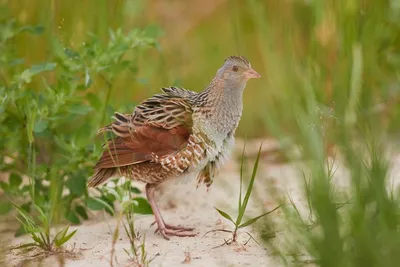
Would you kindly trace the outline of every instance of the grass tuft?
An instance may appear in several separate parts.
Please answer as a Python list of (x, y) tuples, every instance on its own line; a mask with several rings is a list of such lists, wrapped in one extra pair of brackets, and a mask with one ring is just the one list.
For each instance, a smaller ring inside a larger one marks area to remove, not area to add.
[[(237, 216), (234, 220), (231, 215), (221, 209), (215, 208), (218, 213), (223, 217), (229, 221), (234, 225), (234, 231), (222, 230), (213, 230), (209, 232), (214, 232), (219, 231), (228, 232), (232, 233), (232, 238), (225, 240), (224, 244), (229, 244), (233, 242), (237, 242), (238, 232), (240, 229), (251, 225), (261, 218), (273, 212), (281, 207), (281, 205), (271, 210), (260, 215), (243, 222), (243, 220), (252, 191), (254, 183), (258, 168), (260, 157), (262, 145), (261, 145), (258, 152), (257, 157), (254, 164), (252, 172), (246, 192), (244, 197), (242, 201), (243, 168), (243, 166), (245, 159), (244, 150), (245, 152), (245, 145), (242, 153), (241, 167), (240, 176), (240, 186), (238, 207)], [(252, 239), (258, 243), (248, 232), (249, 240)], [(208, 231), (205, 235), (209, 233)]]

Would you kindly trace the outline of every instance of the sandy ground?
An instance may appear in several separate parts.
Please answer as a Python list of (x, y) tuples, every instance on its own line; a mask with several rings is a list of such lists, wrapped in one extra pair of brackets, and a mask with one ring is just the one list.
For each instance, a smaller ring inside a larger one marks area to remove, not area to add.
[[(182, 266), (186, 265), (211, 267), (216, 266), (279, 266), (279, 257), (261, 244), (251, 241), (246, 245), (242, 245), (249, 239), (246, 230), (259, 240), (256, 227), (262, 225), (262, 221), (253, 226), (242, 229), (238, 244), (217, 247), (230, 237), (229, 233), (217, 232), (204, 235), (207, 231), (218, 229), (232, 229), (232, 225), (215, 211), (213, 207), (218, 207), (235, 215), (239, 188), (239, 165), (233, 161), (228, 162), (215, 181), (210, 191), (206, 192), (204, 187), (196, 188), (195, 183), (183, 184), (170, 183), (164, 185), (159, 192), (158, 202), (163, 213), (164, 219), (171, 224), (196, 227), (197, 237), (172, 237), (170, 241), (165, 240), (158, 234), (154, 234), (154, 227), (149, 226), (153, 221), (153, 215), (136, 215), (135, 220), (135, 227), (141, 234), (146, 236), (146, 250), (150, 258), (155, 257), (150, 266)], [(69, 243), (68, 248), (72, 253), (64, 254), (65, 266), (72, 267), (111, 266), (110, 261), (113, 234), (118, 220), (103, 213), (94, 213), (90, 220), (72, 228), (78, 230), (75, 236)], [(259, 170), (255, 185), (255, 198), (249, 204), (248, 216), (258, 215), (262, 211), (273, 209), (279, 204), (275, 197), (271, 192), (275, 192), (284, 198), (289, 193), (296, 204), (303, 204), (307, 201), (301, 197), (301, 186), (299, 176), (294, 166), (285, 164), (273, 164), (264, 156)], [(31, 254), (24, 254), (13, 251), (6, 255), (9, 266), (38, 266), (38, 261), (42, 262), (42, 266), (57, 266), (57, 255), (43, 258)], [(115, 255), (114, 266), (134, 266), (124, 251), (129, 248), (129, 242), (121, 226), (119, 237), (115, 246)], [(276, 235), (273, 242), (281, 242), (279, 237), (284, 231), (285, 225), (276, 222), (272, 233)], [(16, 238), (11, 238), (11, 232), (3, 235), (8, 237), (11, 245), (16, 245), (26, 241), (26, 237)], [(268, 216), (273, 221), (278, 222), (282, 211), (279, 210)], [(275, 143), (268, 143), (263, 146), (268, 150), (274, 147)], [(337, 176), (344, 178), (346, 175), (338, 171)], [(336, 183), (345, 185), (345, 180), (341, 179)], [(395, 165), (399, 167), (398, 160), (394, 160)], [(238, 150), (241, 146), (241, 142), (237, 142)]]

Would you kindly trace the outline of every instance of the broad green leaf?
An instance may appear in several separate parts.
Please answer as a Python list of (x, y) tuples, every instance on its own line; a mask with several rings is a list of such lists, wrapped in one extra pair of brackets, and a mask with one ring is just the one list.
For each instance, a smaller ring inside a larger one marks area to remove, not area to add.
[(44, 72), (54, 70), (57, 64), (55, 63), (44, 63), (40, 64), (32, 65), (30, 69), (27, 69), (22, 72), (19, 78), (22, 81), (26, 83), (30, 83), (32, 79), (32, 76)]
[(131, 186), (130, 190), (131, 192), (136, 194), (140, 194), (141, 192), (138, 188)]
[(40, 121), (35, 122), (33, 129), (34, 132), (36, 133), (40, 133), (47, 129), (48, 125), (48, 121), (42, 120), (38, 120)]
[(151, 207), (146, 199), (139, 197), (132, 199), (137, 202), (134, 209), (134, 213), (143, 214), (153, 214)]
[(19, 175), (15, 173), (11, 173), (11, 175), (9, 177), (9, 182), (10, 186), (16, 188), (20, 186), (22, 182), (22, 177)]
[(77, 214), (81, 217), (86, 220), (88, 219), (88, 217), (85, 207), (79, 205), (75, 207), (75, 210)]
[(113, 209), (108, 203), (103, 200), (96, 197), (89, 197), (86, 201), (87, 207), (93, 210), (100, 210), (104, 208), (110, 212), (112, 214), (114, 214), (114, 210)]
[(121, 197), (117, 190), (114, 190), (117, 189), (119, 188), (117, 187), (114, 189), (115, 188), (111, 188), (107, 187), (106, 187), (105, 191), (106, 190), (108, 194), (107, 195), (107, 199), (111, 201), (114, 201), (118, 199), (119, 201), (121, 198)]
[(94, 210), (100, 210), (104, 208), (105, 207), (103, 203), (97, 200), (99, 199), (94, 197), (90, 197), (86, 200), (86, 204), (89, 209)]
[(271, 213), (281, 207), (283, 205), (279, 205), (279, 206), (270, 211), (267, 212), (263, 214), (249, 220), (239, 226), (238, 228), (242, 228), (252, 224), (258, 220), (259, 219)]
[(81, 115), (85, 115), (91, 111), (93, 110), (93, 108), (89, 106), (85, 105), (81, 105), (77, 104), (76, 105), (72, 105), (69, 109), (69, 112), (75, 114)]
[(4, 181), (0, 181), (0, 188), (6, 192), (7, 192), (9, 188), (9, 184), (5, 183)]
[(2, 200), (4, 201), (0, 201), (0, 215), (4, 215), (11, 211), (12, 209), (12, 204), (10, 202), (6, 201)]
[(28, 192), (31, 188), (30, 185), (26, 185), (22, 186), (22, 188), (20, 190), (21, 194), (22, 193)]
[(34, 75), (38, 74), (42, 72), (51, 71), (55, 69), (57, 65), (57, 63), (42, 63), (40, 64), (32, 65), (30, 69), (31, 75)]
[(81, 176), (74, 176), (67, 180), (66, 185), (67, 187), (70, 191), (78, 196), (82, 196), (85, 193), (86, 189), (86, 180)]
[(73, 210), (69, 210), (71, 211), (68, 211), (67, 215), (65, 216), (67, 220), (74, 224), (78, 224), (80, 223), (80, 219), (79, 218)]
[(223, 211), (215, 207), (214, 207), (221, 216), (222, 216), (233, 223), (235, 223), (231, 217), (230, 215)]
[(252, 190), (257, 172), (259, 161), (260, 158), (262, 145), (261, 145), (259, 149), (258, 154), (256, 160), (254, 164), (252, 175), (247, 189), (246, 194), (244, 198), (243, 202), (239, 209), (239, 213), (236, 221), (236, 225), (240, 225), (243, 217), (246, 210), (249, 199), (251, 195)]

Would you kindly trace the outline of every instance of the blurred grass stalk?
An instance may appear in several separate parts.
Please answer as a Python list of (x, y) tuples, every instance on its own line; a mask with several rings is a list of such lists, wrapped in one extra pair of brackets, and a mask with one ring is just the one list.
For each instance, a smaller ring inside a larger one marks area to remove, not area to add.
[[(258, 45), (268, 76), (268, 88), (271, 98), (264, 107), (263, 114), (270, 130), (278, 139), (290, 136), (303, 153), (306, 172), (303, 195), (308, 201), (312, 221), (302, 218), (295, 204), (286, 206), (285, 213), (290, 238), (284, 247), (277, 247), (269, 240), (264, 240), (280, 253), (283, 262), (288, 266), (306, 264), (301, 255), (305, 255), (319, 266), (398, 266), (400, 259), (400, 226), (399, 197), (388, 184), (390, 165), (387, 156), (391, 125), (398, 122), (392, 114), (398, 114), (399, 106), (387, 104), (398, 99), (400, 61), (393, 59), (399, 56), (400, 40), (400, 18), (399, 5), (392, 1), (357, 0), (339, 1), (272, 1), (266, 6), (261, 1), (251, 0), (246, 6), (252, 15), (258, 35)], [(348, 176), (339, 179), (349, 180), (348, 188), (338, 188), (332, 181), (332, 147), (335, 147), (335, 162), (348, 171)], [(384, 112), (377, 112), (375, 107), (384, 103)]]

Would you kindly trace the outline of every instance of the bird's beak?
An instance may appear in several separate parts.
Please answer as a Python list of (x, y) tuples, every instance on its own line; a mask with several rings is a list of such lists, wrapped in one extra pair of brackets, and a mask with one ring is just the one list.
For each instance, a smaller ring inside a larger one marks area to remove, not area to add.
[(245, 71), (245, 76), (249, 79), (254, 78), (256, 79), (261, 78), (261, 75), (254, 70), (255, 69), (250, 68), (249, 70)]

